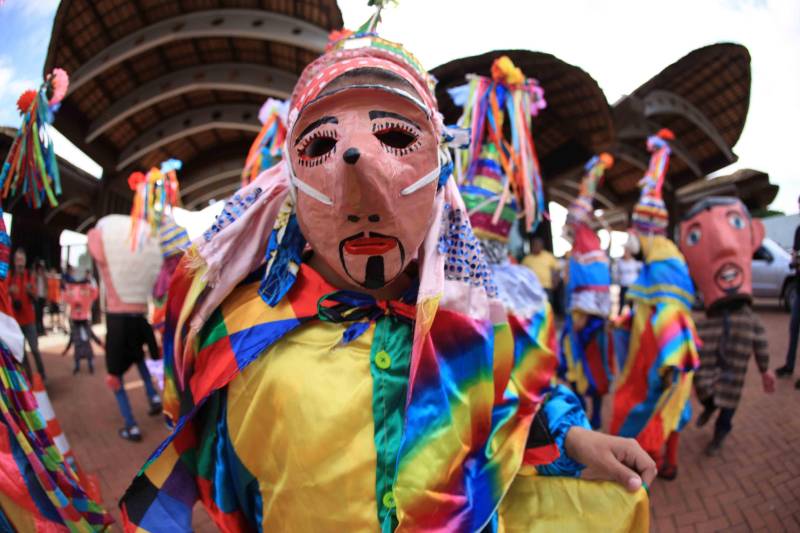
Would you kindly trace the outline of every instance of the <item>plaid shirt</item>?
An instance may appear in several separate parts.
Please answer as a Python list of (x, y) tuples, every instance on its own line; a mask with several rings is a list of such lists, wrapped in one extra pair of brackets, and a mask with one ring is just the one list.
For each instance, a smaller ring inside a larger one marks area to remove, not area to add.
[(753, 312), (749, 304), (741, 305), (715, 311), (697, 322), (698, 332), (703, 344), (700, 350), (701, 365), (695, 377), (695, 388), (699, 398), (703, 400), (713, 397), (715, 405), (720, 408), (735, 409), (740, 399), (750, 356), (754, 353), (760, 373), (766, 372), (769, 367), (768, 345), (764, 328), (758, 315)]

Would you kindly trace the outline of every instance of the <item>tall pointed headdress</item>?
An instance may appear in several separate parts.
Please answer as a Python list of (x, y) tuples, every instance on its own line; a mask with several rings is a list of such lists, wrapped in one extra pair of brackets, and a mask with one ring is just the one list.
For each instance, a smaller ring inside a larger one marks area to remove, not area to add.
[(668, 129), (662, 129), (655, 135), (650, 136), (647, 141), (647, 146), (651, 154), (648, 170), (639, 183), (641, 190), (640, 199), (634, 207), (632, 217), (632, 227), (638, 232), (646, 235), (651, 234), (666, 235), (669, 219), (669, 215), (662, 197), (662, 187), (667, 173), (671, 151), (668, 141), (674, 140), (674, 134)]

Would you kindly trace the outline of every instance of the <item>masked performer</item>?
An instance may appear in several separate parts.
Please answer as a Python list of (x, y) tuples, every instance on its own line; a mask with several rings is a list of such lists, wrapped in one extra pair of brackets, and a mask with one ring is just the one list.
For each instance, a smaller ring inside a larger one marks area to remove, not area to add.
[(131, 217), (120, 215), (109, 215), (101, 219), (88, 235), (88, 248), (97, 266), (105, 288), (107, 333), (106, 338), (106, 351), (107, 383), (114, 393), (125, 424), (118, 432), (121, 437), (128, 440), (141, 441), (141, 433), (133, 415), (123, 383), (123, 376), (131, 366), (136, 365), (142, 378), (150, 407), (149, 415), (158, 415), (161, 411), (161, 400), (154, 387), (144, 359), (143, 345), (147, 345), (150, 358), (159, 358), (159, 351), (153, 331), (146, 317), (148, 297), (151, 291), (161, 264), (159, 249), (154, 239), (143, 239), (135, 252), (124, 237), (131, 229)]
[(611, 356), (609, 336), (606, 332), (606, 323), (611, 307), (609, 291), (610, 279), (609, 260), (592, 225), (594, 218), (592, 203), (596, 189), (602, 179), (604, 171), (614, 165), (611, 154), (604, 153), (591, 159), (586, 165), (586, 173), (581, 183), (579, 195), (569, 208), (565, 229), (566, 237), (572, 244), (569, 265), (567, 292), (567, 314), (561, 336), (561, 355), (559, 363), (559, 373), (581, 397), (588, 396), (592, 401), (591, 426), (596, 429), (601, 426), (602, 397), (607, 393), (614, 371), (614, 360)]
[(752, 219), (748, 210), (739, 199), (731, 197), (709, 197), (695, 204), (680, 224), (680, 247), (685, 257), (694, 280), (703, 297), (707, 316), (698, 324), (698, 331), (702, 344), (700, 351), (700, 367), (694, 379), (696, 393), (704, 408), (697, 420), (698, 427), (704, 426), (719, 408), (713, 438), (705, 450), (708, 455), (715, 455), (720, 449), (725, 438), (732, 429), (732, 420), (740, 399), (750, 356), (754, 354), (765, 392), (771, 393), (774, 389), (774, 375), (769, 369), (768, 345), (764, 328), (759, 317), (752, 310), (752, 256), (764, 239), (764, 227), (760, 220)]
[[(224, 530), (317, 531), (476, 531), (514, 526), (537, 507), (519, 484), (513, 504), (507, 491), (523, 467), (549, 466), (567, 475), (599, 464), (590, 448), (605, 460), (615, 455), (611, 448), (629, 443), (572, 426), (583, 416), (565, 397), (544, 398), (555, 365), (552, 352), (531, 334), (532, 323), (512, 317), (509, 323), (453, 180), (430, 78), (406, 49), (378, 37), (368, 25), (354, 34), (341, 34), (325, 54), (305, 69), (291, 98), (284, 160), (235, 195), (229, 204), (245, 208), (237, 218), (227, 209), (203, 239), (190, 249), (173, 278), (168, 299), (167, 384), (175, 393), (165, 407), (177, 422), (173, 435), (158, 449), (122, 499), (124, 520), (144, 531), (188, 531), (193, 503), (199, 498), (218, 526)], [(631, 507), (620, 521), (640, 528), (647, 522), (642, 491), (627, 496), (618, 485), (598, 484)], [(637, 448), (628, 449), (639, 459), (626, 468), (626, 481), (650, 470), (645, 454)], [(608, 501), (586, 499), (584, 513), (599, 512)]]
[[(640, 199), (634, 208), (627, 244), (635, 255), (642, 253), (644, 262), (641, 274), (628, 293), (633, 305), (632, 315), (621, 319), (629, 327), (620, 332), (614, 343), (620, 372), (614, 398), (611, 430), (613, 434), (637, 439), (648, 453), (659, 463), (659, 476), (672, 480), (677, 474), (677, 453), (679, 432), (691, 416), (689, 399), (693, 374), (699, 363), (696, 332), (691, 314), (693, 287), (684, 259), (674, 244), (665, 236), (668, 224), (668, 213), (660, 193), (667, 170), (670, 148), (668, 143), (673, 137), (669, 130), (663, 130), (648, 139), (648, 147), (652, 154), (648, 171), (640, 183), (642, 190)], [(666, 443), (666, 454), (662, 461), (662, 449)]]

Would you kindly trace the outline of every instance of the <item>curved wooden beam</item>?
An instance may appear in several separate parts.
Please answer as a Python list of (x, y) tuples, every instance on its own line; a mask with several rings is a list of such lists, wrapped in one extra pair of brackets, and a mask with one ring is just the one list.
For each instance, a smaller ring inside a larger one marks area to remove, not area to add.
[(204, 194), (192, 200), (186, 207), (188, 209), (194, 209), (205, 202), (215, 198), (222, 200), (226, 199), (241, 187), (241, 183), (237, 182)]
[(143, 85), (112, 104), (91, 123), (86, 139), (86, 143), (91, 143), (99, 136), (134, 114), (170, 98), (193, 91), (202, 90), (212, 90), (235, 91), (288, 99), (297, 80), (297, 75), (278, 69), (254, 64), (220, 63), (218, 64), (200, 65), (170, 73)]
[(245, 163), (245, 158), (239, 158), (226, 161), (206, 167), (201, 171), (193, 175), (185, 175), (181, 177), (189, 184), (181, 187), (181, 194), (184, 198), (196, 191), (201, 190), (207, 186), (217, 182), (240, 176)]
[(57, 215), (65, 209), (74, 205), (78, 205), (82, 207), (87, 211), (91, 211), (90, 207), (86, 204), (85, 198), (76, 196), (59, 203), (56, 207), (50, 210), (46, 215), (44, 219), (44, 224), (49, 224), (55, 217)]
[(324, 29), (304, 21), (280, 14), (260, 10), (240, 9), (214, 9), (181, 15), (152, 24), (120, 39), (98, 53), (74, 72), (70, 79), (69, 93), (76, 91), (90, 80), (119, 63), (150, 50), (171, 42), (197, 38), (245, 38), (276, 42), (307, 49), (316, 52), (323, 52), (327, 41), (328, 32)]
[(236, 129), (257, 134), (261, 130), (257, 119), (258, 105), (226, 105), (222, 104), (187, 111), (157, 125), (134, 139), (122, 153), (116, 166), (116, 171), (121, 171), (148, 153), (175, 140), (187, 137), (200, 132), (216, 128), (225, 129)]
[(677, 114), (687, 119), (704, 132), (721, 151), (731, 164), (738, 159), (733, 153), (719, 131), (703, 112), (686, 100), (678, 95), (666, 90), (654, 90), (644, 97), (644, 112), (645, 118), (660, 114)]

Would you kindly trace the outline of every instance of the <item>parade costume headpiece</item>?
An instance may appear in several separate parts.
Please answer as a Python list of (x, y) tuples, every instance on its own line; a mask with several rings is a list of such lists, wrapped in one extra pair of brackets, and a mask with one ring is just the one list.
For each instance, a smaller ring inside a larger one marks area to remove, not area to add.
[(650, 136), (647, 140), (647, 146), (652, 155), (647, 172), (638, 184), (641, 189), (640, 199), (634, 207), (632, 217), (632, 227), (643, 235), (651, 234), (666, 235), (669, 219), (669, 215), (662, 197), (662, 187), (667, 173), (671, 151), (668, 141), (674, 140), (674, 135), (669, 129), (662, 129), (655, 135)]
[[(525, 77), (508, 56), (501, 56), (492, 63), (491, 78), (475, 75), (468, 76), (469, 84), (449, 90), (454, 103), (464, 109), (458, 125), (470, 131), (471, 137), (468, 149), (457, 154), (459, 185), (475, 231), (480, 238), (506, 242), (515, 219), (522, 218), (524, 232), (534, 231), (545, 212), (541, 173), (531, 130), (531, 121), (546, 105), (543, 90), (535, 79)], [(511, 137), (505, 135), (506, 122)]]
[(39, 208), (46, 202), (52, 207), (58, 206), (57, 196), (61, 194), (60, 176), (53, 142), (48, 131), (48, 126), (52, 124), (54, 116), (67, 92), (69, 81), (67, 73), (59, 67), (48, 75), (38, 90), (29, 90), (22, 94), (16, 103), (22, 116), (22, 123), (0, 171), (0, 196), (4, 200), (10, 196), (23, 195), (30, 207)]

